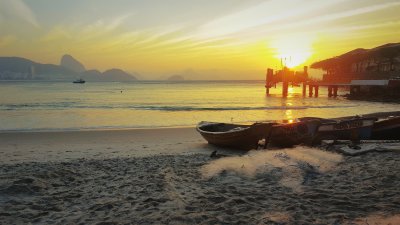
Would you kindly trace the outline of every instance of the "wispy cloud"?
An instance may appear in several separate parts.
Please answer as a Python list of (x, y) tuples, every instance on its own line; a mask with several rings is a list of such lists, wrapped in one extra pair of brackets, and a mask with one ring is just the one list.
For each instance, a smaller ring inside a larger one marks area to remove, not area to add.
[(44, 42), (55, 41), (65, 41), (66, 39), (73, 40), (81, 42), (85, 42), (92, 41), (97, 39), (110, 38), (110, 36), (117, 36), (121, 34), (121, 32), (117, 32), (115, 31), (123, 25), (123, 23), (133, 14), (126, 14), (108, 20), (104, 19), (99, 19), (91, 23), (87, 24), (74, 25), (72, 24), (60, 24), (53, 27), (41, 36), (40, 40)]
[(121, 15), (114, 18), (108, 20), (102, 19), (100, 19), (91, 24), (87, 25), (82, 29), (86, 32), (90, 32), (94, 30), (98, 30), (100, 29), (105, 31), (103, 32), (109, 32), (114, 30), (121, 26), (132, 14), (124, 14), (126, 15)]
[(72, 35), (63, 27), (62, 26), (59, 26), (55, 27), (41, 37), (39, 40), (45, 43), (48, 42), (54, 41), (63, 40), (71, 38)]
[(333, 21), (345, 18), (349, 18), (358, 16), (369, 13), (380, 11), (389, 8), (393, 7), (400, 6), (400, 2), (387, 2), (389, 3), (385, 3), (373, 5), (356, 9), (352, 9), (340, 12), (329, 14), (324, 15), (317, 18), (310, 18), (302, 21), (298, 21), (293, 23), (286, 24), (277, 28), (276, 30), (281, 29), (291, 29), (295, 27), (305, 27), (314, 24), (319, 24)]
[(31, 9), (21, 0), (0, 0), (0, 14), (7, 18), (8, 17), (15, 17), (36, 27), (40, 27), (35, 15)]
[[(275, 35), (278, 32), (298, 32), (302, 30), (309, 30), (310, 26), (314, 26), (312, 32), (318, 32), (314, 29), (326, 30), (330, 27), (333, 28), (330, 23), (328, 27), (323, 26), (333, 21), (349, 18), (355, 18), (359, 16), (384, 10), (400, 6), (400, 1), (395, 1), (377, 2), (374, 4), (366, 4), (362, 7), (355, 8), (350, 5), (347, 5), (347, 1), (343, 0), (321, 1), (317, 1), (311, 0), (307, 2), (295, 0), (296, 1), (286, 0), (272, 0), (240, 12), (225, 16), (210, 22), (203, 25), (199, 31), (199, 37), (205, 38), (227, 36), (253, 39), (257, 39), (271, 35)], [(287, 5), (295, 5), (300, 4), (295, 8), (287, 8)], [(332, 9), (343, 7), (336, 11)], [(357, 20), (362, 22), (362, 19)]]
[[(299, 16), (306, 15), (314, 11), (337, 4), (345, 0), (322, 1), (310, 0), (305, 3), (303, 0), (271, 0), (232, 14), (216, 19), (205, 24), (199, 29), (199, 37), (211, 37), (228, 35), (238, 33), (251, 28), (268, 25), (272, 27), (278, 27), (286, 23), (292, 19), (298, 19)], [(287, 7), (291, 5), (296, 5), (296, 7)]]

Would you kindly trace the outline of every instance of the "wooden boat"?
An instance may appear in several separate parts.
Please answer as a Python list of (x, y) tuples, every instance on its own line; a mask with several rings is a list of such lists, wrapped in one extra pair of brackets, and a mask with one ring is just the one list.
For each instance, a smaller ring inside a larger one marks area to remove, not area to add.
[(372, 130), (372, 134), (371, 139), (376, 140), (400, 140), (400, 116), (390, 116), (382, 119), (378, 119), (374, 124)]
[(231, 148), (247, 150), (253, 149), (257, 149), (259, 145), (259, 141), (263, 139), (267, 140), (270, 133), (272, 127), (274, 123), (255, 123), (251, 125), (243, 125), (223, 123), (207, 122), (203, 121), (197, 125), (196, 129), (208, 142), (210, 144), (223, 147), (231, 147)]
[[(381, 120), (386, 119), (390, 117), (395, 117), (400, 116), (400, 111), (393, 111), (391, 112), (382, 112), (366, 114), (363, 114), (355, 116), (350, 116), (340, 117), (328, 119), (329, 120), (343, 120), (354, 119), (355, 117), (370, 118), (375, 118), (379, 120)], [(305, 118), (317, 118), (315, 117), (302, 117)]]
[(285, 123), (274, 125), (272, 129), (270, 138), (269, 143), (274, 146), (281, 147), (291, 147), (295, 145), (304, 144), (311, 144), (315, 133), (318, 127), (322, 123), (318, 120), (314, 120), (310, 119), (310, 120), (291, 123)]
[[(313, 144), (319, 144), (323, 140), (365, 140), (370, 139), (372, 132), (372, 128), (376, 119), (377, 118), (372, 118), (356, 117), (350, 118), (346, 117), (348, 118), (343, 120), (337, 119), (320, 119), (321, 124), (319, 125), (316, 133), (313, 138)], [(304, 118), (299, 118), (300, 121), (306, 121), (310, 119), (306, 117)], [(314, 121), (317, 118), (313, 118)]]
[(381, 112), (369, 114), (361, 115), (364, 117), (375, 117), (379, 120), (375, 121), (372, 131), (372, 134), (371, 139), (378, 140), (400, 140), (400, 111), (393, 111), (391, 112)]

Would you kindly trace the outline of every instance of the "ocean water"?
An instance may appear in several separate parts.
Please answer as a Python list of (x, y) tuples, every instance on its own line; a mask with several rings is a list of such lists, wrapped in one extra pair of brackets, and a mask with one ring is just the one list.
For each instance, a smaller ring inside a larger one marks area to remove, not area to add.
[[(99, 82), (91, 82), (84, 84), (73, 84), (69, 82), (46, 82), (0, 82), (0, 131), (58, 130), (113, 129), (193, 126), (200, 121), (214, 121), (244, 123), (273, 120), (292, 119), (305, 116), (334, 117), (361, 114), (384, 111), (393, 111), (400, 110), (399, 104), (347, 100), (341, 97), (335, 98), (328, 98), (326, 89), (320, 88), (320, 98), (310, 97), (302, 98), (301, 87), (290, 88), (288, 98), (281, 98), (281, 88), (271, 89), (271, 96), (265, 96), (264, 81), (190, 81), (178, 82), (156, 81), (146, 81), (127, 83), (115, 82), (111, 83)], [(345, 90), (339, 90), (340, 95), (348, 92)]]

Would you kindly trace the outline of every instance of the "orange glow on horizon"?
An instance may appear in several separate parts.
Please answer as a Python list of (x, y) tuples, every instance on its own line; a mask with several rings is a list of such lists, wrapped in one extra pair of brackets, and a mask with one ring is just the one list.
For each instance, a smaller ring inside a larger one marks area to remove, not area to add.
[[(0, 55), (22, 57), (43, 64), (58, 64), (62, 55), (70, 54), (87, 68), (102, 71), (112, 68), (118, 68), (128, 72), (140, 74), (140, 79), (164, 79), (174, 74), (178, 74), (189, 80), (257, 80), (264, 79), (265, 68), (272, 68), (276, 71), (285, 66), (297, 71), (303, 66), (309, 66), (314, 62), (339, 55), (357, 48), (371, 48), (388, 43), (399, 43), (400, 27), (400, 2), (391, 0), (371, 1), (359, 1), (353, 4), (345, 4), (341, 1), (313, 1), (299, 0), (295, 7), (286, 7), (294, 2), (290, 0), (276, 1), (237, 1), (241, 4), (231, 4), (230, 0), (190, 2), (176, 0), (152, 2), (144, 1), (127, 1), (120, 5), (109, 1), (98, 3), (75, 0), (68, 1), (68, 6), (51, 1), (2, 0), (0, 4), (0, 25), (2, 29), (0, 36)], [(161, 10), (169, 7), (174, 4), (172, 11)], [(310, 75), (321, 76), (315, 71), (310, 71)], [(97, 8), (90, 11), (86, 8)]]

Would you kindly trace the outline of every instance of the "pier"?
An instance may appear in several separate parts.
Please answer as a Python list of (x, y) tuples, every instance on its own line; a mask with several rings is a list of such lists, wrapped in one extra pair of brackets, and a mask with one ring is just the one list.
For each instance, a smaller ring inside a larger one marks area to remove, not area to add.
[(303, 89), (302, 92), (303, 96), (318, 97), (320, 93), (319, 87), (327, 87), (327, 97), (338, 97), (338, 88), (345, 88), (349, 90), (348, 96), (355, 99), (373, 99), (380, 98), (385, 101), (391, 99), (400, 101), (400, 43), (390, 43), (370, 49), (366, 49), (358, 48), (341, 55), (315, 62), (311, 64), (311, 68), (315, 69), (319, 69), (325, 72), (320, 82), (308, 77), (308, 67), (305, 66), (303, 72), (295, 72), (286, 67), (285, 61), (281, 60), (282, 70), (274, 71), (268, 68), (266, 76), (266, 94), (269, 95), (269, 89), (277, 84), (282, 82), (282, 96), (287, 98), (289, 84), (296, 86), (302, 85)]
[(270, 94), (270, 88), (275, 87), (278, 83), (282, 83), (282, 97), (287, 97), (290, 84), (294, 86), (302, 86), (302, 93), (303, 97), (319, 97), (320, 91), (320, 87), (327, 87), (327, 96), (334, 98), (338, 96), (338, 88), (348, 88), (350, 96), (362, 96), (364, 93), (368, 96), (391, 95), (399, 96), (398, 89), (400, 86), (400, 79), (374, 80), (352, 80), (349, 82), (343, 82), (343, 83), (328, 81), (316, 81), (308, 77), (308, 67), (305, 66), (303, 72), (296, 72), (285, 68), (274, 73), (273, 69), (269, 69), (267, 70), (265, 87), (267, 96)]
[(319, 88), (322, 87), (327, 87), (328, 94), (328, 97), (337, 97), (338, 95), (338, 89), (340, 88), (347, 87), (351, 87), (351, 84), (337, 83), (327, 83), (321, 82), (309, 81), (303, 83), (303, 95), (305, 98), (307, 90), (307, 85), (308, 87), (308, 96), (311, 97), (319, 97)]
[(269, 95), (270, 93), (270, 88), (275, 87), (278, 83), (282, 83), (282, 96), (287, 98), (288, 94), (289, 83), (296, 86), (300, 86), (302, 83), (302, 91), (303, 97), (307, 97), (307, 89), (308, 91), (308, 97), (319, 97), (319, 87), (328, 87), (328, 97), (338, 97), (338, 89), (341, 87), (348, 87), (352, 84), (340, 83), (331, 83), (316, 81), (308, 78), (308, 68), (309, 67), (305, 66), (303, 72), (296, 72), (291, 70), (286, 67), (279, 71), (274, 74), (273, 69), (268, 68), (267, 70), (265, 87), (266, 89), (266, 94)]

